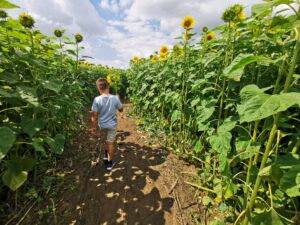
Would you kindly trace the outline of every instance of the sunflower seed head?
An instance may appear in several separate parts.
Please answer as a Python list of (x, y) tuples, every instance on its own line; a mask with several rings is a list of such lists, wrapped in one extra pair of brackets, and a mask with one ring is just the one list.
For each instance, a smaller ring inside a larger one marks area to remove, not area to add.
[(80, 34), (76, 34), (74, 35), (76, 42), (77, 43), (78, 43), (82, 42), (83, 38), (84, 37)]
[(6, 16), (8, 16), (6, 11), (2, 10), (0, 10), (0, 18), (4, 19), (8, 17)]
[(230, 7), (225, 10), (222, 16), (222, 18), (224, 21), (225, 22), (239, 22), (237, 21), (242, 20), (238, 18), (242, 15), (244, 7), (244, 6), (240, 4), (236, 4)]
[(59, 38), (62, 37), (62, 36), (64, 32), (64, 30), (56, 29), (54, 31), (54, 35)]
[(23, 27), (31, 29), (34, 25), (35, 21), (33, 18), (33, 17), (26, 13), (22, 13), (21, 15), (20, 13), (19, 20), (19, 21)]

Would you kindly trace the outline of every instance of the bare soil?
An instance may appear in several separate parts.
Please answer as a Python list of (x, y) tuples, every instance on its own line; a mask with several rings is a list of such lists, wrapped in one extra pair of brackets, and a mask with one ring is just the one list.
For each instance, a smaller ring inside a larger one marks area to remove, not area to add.
[[(135, 121), (127, 116), (126, 112), (130, 109), (131, 105), (125, 105), (125, 112), (118, 115), (118, 125), (115, 158), (117, 163), (111, 172), (107, 171), (101, 158), (99, 162), (99, 146), (97, 137), (92, 137), (88, 131), (82, 132), (67, 147), (64, 158), (59, 161), (55, 173), (63, 177), (63, 181), (55, 188), (56, 197), (52, 197), (39, 204), (28, 215), (23, 224), (49, 224), (96, 225), (103, 224), (107, 225), (122, 224), (134, 225), (139, 224), (164, 225), (162, 224), (173, 225), (196, 224), (193, 220), (192, 215), (201, 211), (194, 196), (194, 190), (183, 182), (191, 174), (196, 174), (196, 168), (182, 160), (176, 155), (164, 149), (158, 141), (153, 145), (149, 146), (149, 135), (138, 130)], [(47, 205), (52, 206), (52, 212), (46, 213), (41, 213)]]

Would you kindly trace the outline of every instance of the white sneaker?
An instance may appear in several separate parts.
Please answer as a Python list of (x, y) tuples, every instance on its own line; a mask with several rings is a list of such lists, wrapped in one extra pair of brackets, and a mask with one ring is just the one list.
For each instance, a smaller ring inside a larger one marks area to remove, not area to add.
[(117, 162), (112, 161), (108, 161), (107, 164), (107, 170), (110, 171), (111, 171), (116, 163)]

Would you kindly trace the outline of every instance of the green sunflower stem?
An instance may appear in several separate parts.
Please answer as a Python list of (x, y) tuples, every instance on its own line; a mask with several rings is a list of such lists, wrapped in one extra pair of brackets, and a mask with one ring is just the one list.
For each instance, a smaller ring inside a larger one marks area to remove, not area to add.
[[(227, 78), (223, 77), (223, 83), (221, 93), (221, 98), (219, 106), (218, 123), (218, 127), (220, 126), (222, 118), (223, 110), (224, 106), (226, 83), (226, 79)], [(224, 61), (224, 66), (226, 67), (229, 63), (229, 59), (230, 55), (229, 54), (231, 47), (231, 39), (232, 31), (230, 23), (229, 22), (228, 29), (228, 36), (226, 46), (226, 51)]]
[(59, 38), (60, 52), (61, 50), (60, 55), (60, 76), (62, 76), (62, 72), (63, 62), (63, 55), (62, 50), (63, 50), (62, 46), (62, 42), (61, 38)]
[[(224, 114), (224, 118), (227, 118), (228, 116), (229, 108), (227, 107), (226, 106)], [(228, 99), (230, 94), (230, 90), (229, 86), (230, 82), (228, 82), (228, 86), (226, 96)]]
[(282, 79), (284, 73), (282, 72), (284, 72), (283, 68), (284, 64), (284, 60), (278, 70), (278, 74), (274, 88), (273, 93), (273, 94), (277, 94), (279, 91), (280, 83)]
[(292, 154), (297, 154), (297, 151), (300, 145), (300, 139), (299, 139), (294, 146), (292, 150)]
[[(278, 124), (278, 122), (281, 116), (281, 112), (275, 115), (275, 116), (273, 124), (267, 143), (260, 167), (259, 172), (263, 169), (264, 169), (275, 138), (277, 130)], [(283, 92), (286, 93), (288, 90), (292, 82), (292, 78), (295, 71), (297, 61), (298, 57), (298, 53), (300, 48), (300, 43), (297, 39), (293, 52), (293, 55), (288, 74), (285, 81), (284, 88)], [(257, 195), (258, 190), (261, 183), (261, 177), (257, 175), (257, 176), (252, 194), (249, 203), (246, 208), (247, 212), (243, 222), (243, 225), (248, 225), (250, 214), (252, 211)]]
[(298, 56), (298, 55), (300, 48), (300, 40), (297, 40), (296, 43), (296, 45), (294, 49), (292, 60), (291, 66), (290, 66), (288, 74), (285, 82), (284, 89), (284, 90), (282, 91), (287, 92), (292, 82), (293, 75), (296, 67)]
[(76, 72), (77, 72), (79, 60), (79, 45), (77, 41), (76, 43), (76, 63), (75, 68)]
[(29, 29), (29, 33), (31, 44), (31, 51), (32, 55), (34, 55), (34, 51), (35, 47), (34, 42), (33, 34), (31, 30), (32, 29)]
[(222, 73), (222, 65), (220, 65), (218, 69), (217, 75), (214, 86), (214, 95), (216, 93), (218, 85), (219, 85), (220, 74)]
[(11, 43), (10, 38), (8, 32), (9, 31), (7, 27), (5, 27), (6, 34), (6, 38), (8, 43), (9, 49), (11, 47)]
[[(164, 123), (165, 118), (164, 113), (165, 115), (165, 104), (166, 88), (166, 83), (165, 85), (166, 78), (165, 80), (163, 75), (162, 78), (162, 83), (164, 87), (163, 88), (163, 95), (162, 102), (161, 117), (161, 118)], [(164, 64), (164, 66), (165, 68), (167, 64)]]
[[(246, 208), (247, 204), (248, 197), (249, 191), (250, 179), (251, 171), (253, 163), (254, 156), (251, 156), (249, 161), (248, 164), (247, 174), (246, 179), (246, 183), (244, 193), (245, 191), (244, 200), (244, 209)], [(251, 142), (255, 142), (257, 137), (258, 129), (259, 124), (260, 120), (256, 120), (255, 123), (253, 133), (251, 140)]]
[(184, 148), (185, 129), (185, 117), (184, 113), (185, 107), (185, 93), (186, 79), (185, 81), (186, 75), (187, 61), (187, 57), (188, 39), (188, 30), (186, 30), (185, 35), (186, 38), (184, 46), (184, 63), (185, 69), (182, 74), (181, 77), (182, 82), (181, 93), (181, 110), (180, 129), (180, 149), (183, 150)]
[(224, 103), (225, 92), (226, 84), (226, 80), (224, 76), (223, 81), (222, 90), (220, 103), (219, 108), (218, 123), (218, 127), (220, 126), (222, 118), (223, 107)]
[[(258, 151), (255, 155), (253, 161), (252, 160), (252, 165), (256, 165), (258, 158), (260, 154), (260, 151)], [(261, 74), (261, 67), (259, 67), (257, 77), (257, 86), (259, 86), (259, 81)], [(255, 123), (255, 127), (254, 129), (256, 132), (257, 135), (257, 127), (260, 121), (256, 121)], [(258, 51), (257, 56), (259, 53)], [(253, 135), (254, 137), (254, 134)], [(255, 138), (256, 140), (256, 137)]]
[[(186, 66), (186, 77), (189, 77), (190, 65), (190, 49), (188, 43), (187, 44), (187, 49)], [(188, 108), (187, 107), (187, 102), (188, 88), (188, 84), (185, 80), (184, 100), (184, 109)], [(186, 126), (187, 128), (186, 123), (187, 121), (186, 120), (185, 113), (184, 116), (184, 141), (188, 140), (187, 139), (187, 131)]]
[(217, 161), (214, 155), (213, 157), (213, 176), (215, 179), (216, 175), (217, 165)]
[[(263, 171), (261, 170), (264, 169), (271, 150), (272, 146), (276, 133), (278, 125), (278, 121), (280, 117), (280, 114), (277, 114), (275, 117), (274, 121), (268, 140), (266, 147), (261, 163), (259, 171)], [(249, 203), (246, 208), (247, 209), (247, 213), (245, 218), (243, 222), (243, 225), (248, 225), (249, 218), (253, 208), (257, 195), (258, 190), (261, 182), (261, 178), (258, 174), (257, 176), (254, 187)]]

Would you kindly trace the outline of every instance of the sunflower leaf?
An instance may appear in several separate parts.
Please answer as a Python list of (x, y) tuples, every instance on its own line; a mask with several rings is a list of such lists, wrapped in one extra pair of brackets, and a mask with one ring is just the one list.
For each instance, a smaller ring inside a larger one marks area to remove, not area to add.
[(5, 0), (0, 0), (0, 8), (5, 8), (9, 9), (14, 8), (18, 8), (20, 7), (16, 5), (9, 2)]
[(300, 93), (293, 92), (289, 93), (284, 93), (276, 95), (272, 95), (266, 94), (260, 89), (255, 85), (248, 85), (243, 88), (240, 93), (242, 101), (242, 104), (238, 105), (237, 110), (239, 114), (241, 122), (250, 122), (266, 118), (277, 113), (284, 111), (293, 106), (300, 106)]
[(16, 140), (16, 136), (15, 134), (10, 128), (6, 127), (0, 127), (0, 162), (3, 159), (14, 144)]

